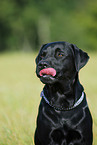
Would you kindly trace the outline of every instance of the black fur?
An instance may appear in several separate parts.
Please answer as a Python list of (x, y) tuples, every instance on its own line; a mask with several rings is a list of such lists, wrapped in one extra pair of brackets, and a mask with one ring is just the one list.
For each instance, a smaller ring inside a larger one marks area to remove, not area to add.
[[(42, 97), (41, 102), (39, 107), (39, 111), (37, 119), (37, 127), (35, 133), (35, 145), (92, 145), (92, 119), (87, 103), (86, 98), (86, 94), (84, 98), (84, 99), (79, 106), (75, 107), (76, 108), (65, 111), (67, 109), (73, 106), (75, 102), (79, 99), (81, 95), (84, 90), (83, 86), (81, 85), (79, 81), (78, 74), (79, 70), (86, 64), (89, 58), (89, 56), (85, 52), (78, 48), (74, 45), (66, 42), (52, 42), (54, 43), (50, 43), (43, 45), (36, 59), (37, 68), (36, 69), (36, 74), (45, 85), (43, 90), (46, 98), (48, 99), (51, 105), (47, 104), (45, 100)], [(53, 76), (55, 77), (49, 75), (45, 77), (44, 76), (40, 76), (39, 73), (43, 68), (54, 68), (56, 71), (56, 76)], [(50, 107), (53, 106), (55, 107)]]

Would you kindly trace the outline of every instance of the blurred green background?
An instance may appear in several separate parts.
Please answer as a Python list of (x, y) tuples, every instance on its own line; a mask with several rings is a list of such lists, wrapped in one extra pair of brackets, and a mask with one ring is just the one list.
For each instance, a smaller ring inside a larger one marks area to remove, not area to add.
[(34, 145), (33, 140), (34, 133), (36, 124), (36, 118), (38, 110), (38, 106), (40, 101), (40, 93), (43, 87), (43, 85), (35, 75), (35, 58), (41, 45), (49, 42), (58, 41), (67, 41), (71, 43), (75, 44), (80, 48), (84, 50), (89, 54), (90, 58), (88, 63), (80, 72), (80, 80), (83, 85), (85, 89), (90, 110), (92, 114), (94, 123), (93, 122), (94, 141), (93, 145), (97, 145), (97, 108), (96, 110), (97, 102), (97, 65), (97, 16), (97, 1), (95, 0), (52, 0), (2, 0), (0, 3), (0, 145)]
[(96, 42), (97, 44), (97, 1), (95, 0), (52, 0), (20, 0), (4, 0), (0, 1), (0, 51), (25, 50), (37, 50), (42, 43), (46, 43), (48, 42), (60, 40), (67, 41), (77, 44), (81, 48), (93, 51), (97, 49)]

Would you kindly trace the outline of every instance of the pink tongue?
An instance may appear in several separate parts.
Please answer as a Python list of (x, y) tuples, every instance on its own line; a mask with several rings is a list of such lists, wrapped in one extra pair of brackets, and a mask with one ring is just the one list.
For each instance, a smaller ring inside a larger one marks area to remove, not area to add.
[(45, 68), (47, 69), (42, 69), (39, 74), (40, 76), (47, 75), (55, 76), (56, 74), (56, 70), (52, 68)]

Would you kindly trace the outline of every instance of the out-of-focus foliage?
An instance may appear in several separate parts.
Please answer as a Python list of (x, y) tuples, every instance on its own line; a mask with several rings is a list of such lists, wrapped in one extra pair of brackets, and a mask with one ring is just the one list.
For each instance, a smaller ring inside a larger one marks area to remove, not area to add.
[(37, 50), (42, 43), (47, 43), (53, 41), (67, 41), (75, 44), (84, 49), (88, 49), (92, 51), (97, 49), (96, 45), (97, 43), (97, 1), (95, 0), (63, 0), (31, 0), (1, 0), (0, 3), (0, 51), (17, 50)]

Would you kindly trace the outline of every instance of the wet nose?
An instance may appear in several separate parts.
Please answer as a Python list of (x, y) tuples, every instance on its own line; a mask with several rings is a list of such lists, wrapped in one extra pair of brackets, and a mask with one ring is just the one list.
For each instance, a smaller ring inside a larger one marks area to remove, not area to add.
[(47, 68), (49, 66), (47, 62), (43, 61), (41, 61), (40, 63), (39, 61), (38, 67), (41, 69)]

